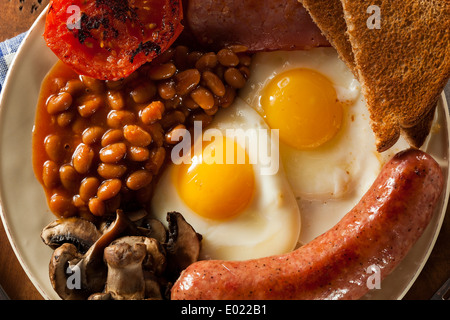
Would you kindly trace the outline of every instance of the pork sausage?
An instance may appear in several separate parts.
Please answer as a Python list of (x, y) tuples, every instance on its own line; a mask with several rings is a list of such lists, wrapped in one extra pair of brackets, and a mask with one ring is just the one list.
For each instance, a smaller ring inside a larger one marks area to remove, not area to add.
[(397, 154), (384, 165), (379, 175), (371, 187), (356, 206), (345, 215), (334, 227), (305, 245), (290, 253), (245, 261), (233, 261), (207, 260), (196, 262), (183, 271), (173, 287), (171, 293), (171, 299), (213, 299), (218, 300), (249, 299), (358, 299), (368, 291), (367, 278), (373, 274), (366, 269), (374, 265), (379, 268), (381, 280), (385, 277), (396, 267), (423, 232), (430, 220), (443, 189), (443, 175), (440, 167), (434, 159), (426, 153), (415, 149), (408, 149)]
[(199, 43), (211, 50), (218, 50), (226, 46), (235, 45), (244, 45), (251, 51), (308, 49), (319, 46), (331, 46), (315, 24), (306, 9), (296, 0), (248, 0), (244, 1), (226, 0), (190, 0), (184, 2), (185, 7), (186, 29), (190, 31)]

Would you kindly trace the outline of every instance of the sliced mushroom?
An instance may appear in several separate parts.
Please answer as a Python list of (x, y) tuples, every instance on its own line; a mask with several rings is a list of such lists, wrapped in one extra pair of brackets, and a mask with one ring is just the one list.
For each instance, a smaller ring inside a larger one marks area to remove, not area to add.
[(125, 242), (117, 242), (119, 243), (112, 244), (105, 248), (104, 253), (104, 258), (108, 266), (108, 275), (105, 288), (105, 292), (110, 294), (114, 300), (127, 300), (144, 299), (145, 295), (145, 284), (142, 263), (146, 255), (146, 246), (142, 243), (136, 243), (132, 245)]
[(88, 300), (113, 300), (111, 293), (93, 293), (95, 294), (91, 294), (88, 298)]
[(177, 277), (179, 273), (192, 263), (198, 260), (201, 248), (201, 244), (202, 236), (194, 230), (194, 229), (184, 218), (179, 212), (169, 212), (167, 215), (169, 234), (169, 238), (166, 247), (168, 265), (167, 267), (173, 276)]
[(146, 299), (157, 300), (162, 300), (163, 298), (161, 291), (161, 287), (160, 280), (153, 272), (144, 270), (145, 292), (145, 297)]
[(145, 236), (156, 239), (158, 242), (162, 243), (166, 243), (167, 239), (167, 231), (162, 222), (156, 219), (145, 217), (147, 218), (144, 218), (139, 229)]
[(165, 243), (167, 240), (167, 231), (162, 222), (149, 216), (147, 210), (141, 209), (127, 214), (128, 218), (136, 225), (141, 235), (158, 240), (161, 243)]
[(84, 253), (100, 238), (101, 234), (93, 223), (81, 218), (73, 217), (65, 218), (59, 219), (47, 225), (41, 232), (41, 238), (45, 244), (49, 246), (53, 249), (55, 249), (64, 243), (71, 243), (76, 246), (79, 252)]
[[(75, 300), (84, 299), (87, 297), (87, 293), (81, 289), (81, 276), (73, 267), (81, 261), (83, 257), (77, 250), (77, 249), (72, 243), (64, 243), (53, 252), (49, 267), (49, 272), (51, 284), (58, 295), (65, 300)], [(78, 288), (75, 283), (73, 287), (69, 285), (69, 275), (73, 275), (73, 282), (79, 282), (80, 286)]]
[(143, 236), (126, 236), (116, 240), (111, 243), (111, 245), (122, 243), (126, 243), (132, 246), (138, 243), (144, 244), (146, 248), (146, 256), (143, 262), (143, 268), (147, 270), (151, 271), (157, 275), (161, 275), (164, 271), (166, 267), (166, 255), (165, 251), (163, 247), (156, 239)]
[[(103, 251), (112, 241), (130, 230), (130, 222), (122, 212), (118, 211), (116, 215), (116, 219), (85, 253), (79, 252), (75, 246), (70, 243), (66, 243), (58, 247), (53, 253), (50, 269), (50, 279), (53, 279), (53, 286), (56, 292), (64, 299), (70, 298), (85, 297), (79, 294), (81, 292), (88, 295), (97, 292), (101, 292), (104, 288), (107, 277), (107, 268), (103, 260)], [(81, 287), (80, 291), (75, 290), (73, 295), (64, 291), (71, 289), (67, 287), (67, 279), (71, 276), (66, 271), (68, 265), (76, 265), (79, 269), (79, 275), (81, 283)], [(64, 259), (59, 258), (62, 254)]]

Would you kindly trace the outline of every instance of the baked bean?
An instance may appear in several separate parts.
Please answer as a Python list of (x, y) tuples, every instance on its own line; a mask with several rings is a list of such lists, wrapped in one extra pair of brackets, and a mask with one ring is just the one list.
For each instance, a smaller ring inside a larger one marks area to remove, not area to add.
[(206, 110), (210, 109), (215, 106), (214, 105), (215, 102), (213, 94), (208, 90), (200, 86), (192, 91), (190, 95), (190, 96), (201, 108)]
[(243, 88), (245, 86), (246, 80), (242, 74), (238, 69), (234, 68), (229, 68), (225, 71), (224, 76), (224, 78), (227, 83), (234, 88), (237, 89)]
[(231, 50), (227, 48), (220, 50), (217, 54), (217, 58), (220, 64), (227, 67), (233, 67), (238, 65), (239, 63), (239, 57)]
[(206, 114), (211, 116), (215, 114), (216, 113), (217, 113), (219, 107), (217, 106), (219, 105), (214, 105), (213, 107), (209, 109), (205, 109), (204, 111)]
[(100, 160), (106, 163), (116, 163), (123, 159), (125, 157), (127, 150), (125, 143), (121, 142), (117, 143), (114, 143), (102, 148), (99, 153), (100, 157)]
[(240, 45), (239, 44), (235, 45), (232, 45), (227, 48), (229, 49), (235, 53), (241, 53), (246, 52), (248, 51), (248, 47), (244, 45)]
[(189, 96), (186, 96), (183, 100), (183, 105), (189, 109), (187, 110), (194, 110), (201, 107)]
[(165, 51), (152, 60), (152, 63), (164, 64), (173, 58), (175, 52), (175, 48), (171, 47)]
[(158, 147), (151, 150), (150, 149), (150, 154), (149, 159), (146, 163), (144, 167), (155, 175), (158, 174), (159, 171), (163, 164), (164, 164), (166, 155), (166, 149), (163, 147)]
[(60, 182), (59, 177), (59, 167), (54, 161), (48, 160), (43, 165), (42, 179), (45, 187), (49, 188), (53, 188), (57, 186)]
[(92, 96), (91, 94), (90, 99), (89, 99), (82, 104), (78, 106), (78, 111), (81, 116), (85, 118), (89, 117), (91, 116), (101, 108), (103, 104), (103, 99), (99, 96)]
[(187, 120), (187, 124), (188, 126), (192, 126), (196, 121), (201, 121), (203, 127), (206, 127), (212, 122), (213, 118), (213, 117), (203, 112), (198, 112), (191, 114)]
[(217, 55), (213, 52), (209, 52), (211, 53), (206, 53), (201, 57), (198, 59), (195, 65), (195, 68), (202, 72), (206, 70), (213, 69), (215, 68), (218, 62)]
[(148, 77), (152, 80), (162, 80), (171, 78), (175, 73), (177, 69), (175, 65), (171, 62), (167, 63), (158, 65), (155, 65), (150, 68), (148, 72)]
[(240, 66), (239, 69), (239, 70), (246, 80), (247, 79), (250, 77), (250, 69), (248, 67), (244, 66)]
[(73, 216), (76, 212), (76, 208), (73, 204), (71, 198), (60, 194), (55, 193), (50, 197), (49, 206), (50, 210), (56, 215), (60, 217), (68, 217)]
[(121, 180), (117, 179), (110, 179), (102, 182), (98, 189), (97, 194), (97, 196), (100, 200), (105, 201), (110, 199), (117, 195), (120, 191), (122, 186), (122, 184)]
[(183, 99), (181, 96), (175, 95), (172, 99), (166, 100), (164, 101), (165, 109), (166, 110), (171, 110), (179, 108), (182, 104)]
[(132, 124), (135, 120), (135, 116), (133, 112), (125, 110), (113, 110), (108, 113), (107, 119), (107, 123), (109, 127), (117, 129), (117, 128), (121, 128), (126, 125), (128, 124)]
[(121, 129), (110, 129), (102, 136), (101, 141), (101, 146), (104, 147), (105, 147), (113, 143), (121, 142), (123, 139), (123, 130)]
[(83, 144), (78, 145), (73, 155), (72, 161), (73, 165), (73, 166), (78, 173), (83, 174), (87, 173), (89, 170), (93, 161), (95, 155), (93, 149), (91, 149), (88, 145), (81, 143)]
[(103, 81), (90, 77), (82, 75), (80, 77), (81, 80), (88, 90), (95, 93), (104, 91), (103, 90), (105, 85)]
[(118, 90), (109, 90), (107, 93), (107, 99), (110, 107), (114, 110), (119, 110), (124, 108), (125, 106), (125, 99), (123, 94), (122, 91)]
[(72, 105), (73, 99), (71, 94), (67, 92), (63, 92), (56, 95), (51, 96), (48, 100), (47, 103), (47, 112), (50, 114), (57, 114), (61, 112), (66, 111)]
[(138, 190), (146, 186), (150, 183), (151, 183), (153, 175), (152, 175), (150, 171), (143, 169), (136, 171), (129, 175), (126, 181), (126, 185), (129, 189), (134, 190)]
[(163, 104), (161, 101), (155, 101), (151, 103), (141, 111), (140, 116), (141, 119), (144, 124), (150, 124), (154, 123), (159, 120), (161, 120), (163, 114), (165, 110), (164, 102)]
[(148, 146), (152, 141), (152, 138), (150, 134), (139, 126), (135, 125), (126, 125), (123, 131), (125, 139), (130, 142), (133, 146), (144, 147)]
[(240, 55), (239, 56), (240, 65), (241, 64), (244, 66), (249, 67), (251, 64), (251, 60), (252, 60), (250, 56), (245, 54), (242, 54)]
[(191, 51), (187, 56), (187, 64), (189, 68), (191, 68), (195, 67), (196, 63), (203, 55), (203, 53), (199, 51)]
[(65, 87), (64, 87), (60, 90), (69, 93), (73, 96), (79, 95), (80, 94), (84, 92), (85, 86), (81, 80), (77, 79), (71, 79), (67, 81)]
[(89, 200), (88, 206), (91, 213), (96, 216), (103, 216), (105, 213), (106, 212), (106, 208), (104, 202), (98, 198), (96, 197), (94, 197)]
[(148, 102), (155, 96), (156, 92), (156, 87), (154, 83), (149, 81), (149, 82), (144, 83), (140, 84), (130, 91), (130, 94), (132, 98), (135, 103), (146, 103)]
[(61, 138), (57, 135), (55, 134), (51, 134), (46, 137), (44, 141), (44, 147), (46, 152), (50, 159), (57, 162), (62, 158), (63, 154), (63, 146)]
[(149, 151), (147, 148), (143, 147), (130, 146), (128, 150), (127, 157), (128, 160), (139, 162), (145, 161), (149, 159), (150, 152)]
[(59, 172), (59, 174), (60, 180), (65, 189), (69, 191), (73, 191), (78, 190), (79, 180), (80, 178), (76, 170), (71, 165), (67, 164), (60, 167)]
[(85, 130), (84, 131), (82, 135), (82, 142), (87, 145), (91, 145), (96, 143), (100, 141), (101, 140), (104, 133), (104, 129), (100, 126), (94, 126), (90, 127)]
[(74, 112), (72, 110), (69, 110), (62, 112), (57, 115), (57, 124), (61, 127), (65, 127), (71, 124), (75, 116)]
[(146, 125), (146, 131), (149, 132), (152, 137), (153, 143), (155, 145), (159, 147), (163, 145), (164, 139), (164, 130), (162, 127), (160, 122), (158, 122), (148, 125)]
[(140, 203), (145, 205), (148, 204), (151, 199), (153, 192), (153, 188), (152, 184), (148, 184), (148, 185), (136, 191), (136, 200)]
[(126, 166), (121, 164), (105, 163), (100, 163), (97, 169), (98, 174), (102, 177), (102, 178), (107, 179), (119, 178), (123, 176), (127, 170)]
[(221, 80), (217, 75), (210, 71), (206, 71), (202, 73), (202, 78), (205, 82), (205, 85), (217, 96), (222, 97), (225, 93), (225, 86)]
[(176, 47), (175, 50), (173, 57), (175, 64), (178, 68), (182, 70), (188, 68), (187, 58), (189, 53), (189, 48), (185, 46), (181, 45), (180, 45)]
[[(182, 136), (180, 136), (180, 133), (184, 133), (186, 128), (184, 125), (180, 124), (176, 126), (171, 130), (165, 134), (165, 142), (168, 144), (175, 144), (181, 141), (182, 140)], [(181, 130), (183, 130), (182, 132), (178, 132)]]
[(107, 80), (106, 79), (105, 84), (108, 89), (117, 90), (122, 89), (124, 86), (124, 82), (126, 82), (122, 79), (118, 80)]
[(105, 204), (105, 208), (106, 212), (116, 212), (117, 209), (119, 209), (121, 204), (122, 198), (121, 194), (120, 193), (118, 194), (110, 199), (109, 199), (104, 202)]
[(88, 202), (90, 198), (94, 197), (97, 193), (98, 187), (100, 186), (100, 182), (98, 178), (94, 177), (87, 177), (82, 180), (79, 190), (79, 195), (82, 200), (87, 203)]
[(200, 72), (196, 69), (189, 69), (179, 73), (174, 77), (175, 83), (175, 89), (177, 94), (182, 95), (182, 96), (187, 94), (191, 91), (199, 84), (201, 77), (201, 76)]
[(175, 85), (173, 81), (171, 80), (165, 80), (167, 81), (162, 81), (158, 83), (157, 88), (159, 96), (163, 99), (166, 100), (172, 99), (176, 94)]
[(60, 90), (60, 89), (64, 87), (65, 83), (63, 78), (61, 77), (56, 77), (51, 80), (52, 84), (52, 88), (51, 92), (55, 92)]
[(168, 113), (158, 122), (161, 124), (162, 128), (166, 130), (173, 127), (175, 125), (182, 123), (184, 123), (186, 118), (183, 112), (182, 112), (178, 110), (175, 110)]
[(72, 197), (72, 202), (75, 207), (80, 208), (85, 206), (86, 204), (86, 202), (82, 199), (81, 198), (79, 194), (77, 194)]
[(80, 134), (81, 135), (86, 128), (89, 127), (89, 118), (77, 117), (76, 116), (73, 122), (72, 120), (72, 130), (76, 135)]
[(230, 106), (233, 102), (235, 98), (236, 94), (236, 90), (233, 88), (227, 85), (225, 94), (224, 96), (219, 98), (219, 104), (222, 108), (226, 108)]

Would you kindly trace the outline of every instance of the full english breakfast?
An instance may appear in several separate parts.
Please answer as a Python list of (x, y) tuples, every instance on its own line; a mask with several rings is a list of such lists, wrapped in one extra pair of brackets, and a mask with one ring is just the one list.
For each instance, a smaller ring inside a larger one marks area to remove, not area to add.
[[(53, 250), (49, 271), (52, 286), (62, 299), (359, 299), (368, 291), (368, 267), (380, 270), (382, 280), (395, 269), (426, 228), (439, 201), (446, 179), (432, 155), (420, 150), (431, 135), (437, 100), (450, 75), (448, 34), (444, 17), (450, 6), (443, 2), (426, 3), (381, 1), (382, 29), (367, 28), (367, 1), (251, 0), (241, 2), (200, 0), (84, 1), (52, 0), (46, 18), (44, 40), (59, 60), (42, 81), (33, 132), (33, 165), (36, 178), (42, 184), (50, 211), (58, 218), (42, 230), (41, 240)], [(67, 289), (67, 267), (79, 266), (81, 288)], [(428, 45), (419, 28), (425, 24), (435, 41)], [(273, 163), (275, 157), (275, 171), (262, 170)], [(414, 18), (414, 14), (424, 14), (423, 20)], [(409, 7), (411, 15), (399, 8)]]

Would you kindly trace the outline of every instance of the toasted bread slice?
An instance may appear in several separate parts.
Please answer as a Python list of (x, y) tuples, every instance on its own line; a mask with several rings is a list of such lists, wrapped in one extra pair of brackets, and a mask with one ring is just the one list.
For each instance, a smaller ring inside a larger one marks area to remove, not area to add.
[(381, 15), (380, 29), (369, 28), (367, 22), (371, 15), (367, 11), (373, 0), (341, 0), (348, 33), (354, 56), (359, 79), (371, 117), (371, 123), (376, 139), (377, 150), (381, 152), (390, 148), (398, 139), (401, 133), (413, 147), (420, 147), (429, 132), (437, 100), (450, 76), (450, 10), (450, 2), (445, 0), (415, 0), (399, 1), (381, 0), (377, 2)]
[(358, 75), (357, 72), (354, 59), (353, 51), (346, 32), (347, 28), (346, 22), (344, 18), (342, 5), (340, 0), (299, 0), (299, 1), (309, 13), (314, 21), (333, 47), (335, 48), (341, 58), (347, 65), (356, 77)]

